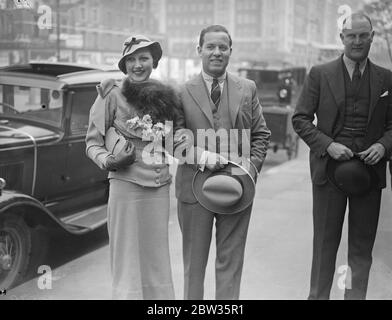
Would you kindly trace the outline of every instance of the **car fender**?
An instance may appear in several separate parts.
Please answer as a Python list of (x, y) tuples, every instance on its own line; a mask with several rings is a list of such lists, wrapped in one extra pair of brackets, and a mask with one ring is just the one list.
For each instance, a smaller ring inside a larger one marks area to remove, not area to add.
[(41, 202), (34, 198), (25, 194), (14, 191), (6, 190), (2, 190), (0, 197), (0, 220), (6, 213), (13, 212), (17, 212), (18, 209), (32, 208), (33, 209), (30, 215), (34, 213), (34, 216), (30, 216), (26, 213), (24, 217), (27, 219), (36, 221), (38, 220), (45, 225), (49, 227), (60, 227), (66, 231), (70, 231), (64, 226), (64, 224), (55, 217)]

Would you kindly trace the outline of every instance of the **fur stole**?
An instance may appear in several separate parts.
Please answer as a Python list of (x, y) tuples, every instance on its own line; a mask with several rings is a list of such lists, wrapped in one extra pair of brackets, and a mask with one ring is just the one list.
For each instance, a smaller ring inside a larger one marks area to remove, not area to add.
[(142, 116), (148, 114), (150, 115), (154, 123), (168, 121), (176, 122), (176, 116), (181, 105), (180, 99), (174, 89), (170, 86), (162, 83), (156, 80), (150, 80), (142, 82), (131, 82), (128, 78), (123, 82), (122, 93), (125, 97), (128, 103), (132, 105), (138, 112)]

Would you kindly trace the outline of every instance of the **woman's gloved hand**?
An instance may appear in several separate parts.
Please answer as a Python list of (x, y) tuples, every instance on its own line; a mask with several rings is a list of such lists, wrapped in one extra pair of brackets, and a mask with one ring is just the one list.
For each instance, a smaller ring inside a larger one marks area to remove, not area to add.
[(105, 166), (108, 171), (115, 171), (118, 169), (120, 169), (130, 165), (134, 163), (136, 159), (136, 152), (135, 147), (132, 143), (131, 141), (127, 140), (123, 148), (115, 155), (111, 155), (107, 157)]

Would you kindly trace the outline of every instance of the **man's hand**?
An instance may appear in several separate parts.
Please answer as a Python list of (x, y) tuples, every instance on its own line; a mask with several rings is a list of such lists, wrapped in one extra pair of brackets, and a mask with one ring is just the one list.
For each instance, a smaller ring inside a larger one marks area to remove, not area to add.
[(385, 156), (385, 152), (386, 152), (385, 148), (383, 145), (379, 143), (375, 143), (370, 147), (366, 150), (358, 154), (359, 155), (361, 160), (364, 160), (365, 164), (371, 165), (375, 165)]
[(136, 154), (135, 147), (132, 143), (131, 141), (127, 140), (124, 146), (117, 155), (112, 155), (107, 158), (105, 166), (107, 170), (112, 171), (123, 168), (130, 165), (134, 163), (136, 159)]
[(354, 156), (354, 154), (349, 148), (339, 143), (333, 142), (328, 146), (327, 150), (328, 154), (334, 159), (338, 161), (346, 161), (350, 159)]
[(206, 161), (205, 166), (208, 170), (213, 171), (211, 172), (217, 171), (224, 168), (228, 163), (228, 162), (225, 158), (220, 155), (216, 153), (210, 152), (208, 152)]

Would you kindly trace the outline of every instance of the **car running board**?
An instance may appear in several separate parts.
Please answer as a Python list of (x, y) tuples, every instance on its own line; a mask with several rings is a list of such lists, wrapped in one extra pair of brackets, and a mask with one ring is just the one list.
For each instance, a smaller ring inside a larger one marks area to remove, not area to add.
[(94, 230), (103, 225), (107, 222), (107, 205), (102, 205), (102, 206), (91, 208), (77, 213), (72, 215), (61, 218), (61, 221), (69, 227), (73, 228), (76, 227), (82, 229)]

